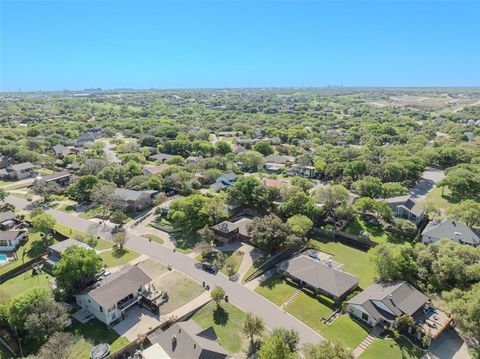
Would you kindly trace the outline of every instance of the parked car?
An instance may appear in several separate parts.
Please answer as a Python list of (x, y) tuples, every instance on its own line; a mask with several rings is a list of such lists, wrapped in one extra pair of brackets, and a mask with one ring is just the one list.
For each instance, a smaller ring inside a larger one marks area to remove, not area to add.
[(203, 264), (202, 262), (202, 268), (206, 271), (210, 273), (215, 274), (218, 272), (218, 268), (217, 266), (213, 264), (208, 262), (204, 262)]

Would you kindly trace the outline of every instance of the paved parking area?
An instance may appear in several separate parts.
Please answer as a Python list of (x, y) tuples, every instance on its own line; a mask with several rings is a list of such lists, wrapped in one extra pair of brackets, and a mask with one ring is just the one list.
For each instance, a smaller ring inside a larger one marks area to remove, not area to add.
[(144, 308), (137, 306), (134, 307), (126, 312), (126, 318), (113, 327), (113, 328), (120, 336), (124, 336), (131, 342), (137, 338), (139, 334), (143, 334), (147, 333), (151, 329), (157, 327), (160, 323), (159, 317)]
[(434, 356), (434, 358), (443, 359), (470, 359), (471, 357), (468, 352), (468, 348), (466, 343), (462, 339), (453, 328), (448, 329), (434, 341), (432, 342), (431, 347), (431, 352)]

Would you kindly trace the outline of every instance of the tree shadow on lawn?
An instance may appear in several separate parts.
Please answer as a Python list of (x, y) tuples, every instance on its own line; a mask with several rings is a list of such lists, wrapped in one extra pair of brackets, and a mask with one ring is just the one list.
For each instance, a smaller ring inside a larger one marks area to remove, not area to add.
[(219, 325), (224, 326), (228, 323), (229, 318), (229, 314), (223, 307), (219, 306), (217, 306), (213, 313), (213, 319), (215, 323), (215, 324)]
[(126, 249), (123, 249), (117, 248), (112, 250), (112, 257), (116, 258), (120, 258), (129, 253)]
[(28, 240), (32, 240), (31, 246), (30, 247), (26, 252), (26, 253), (30, 258), (34, 258), (38, 257), (46, 252), (48, 247), (54, 243), (55, 242), (53, 238), (54, 237), (46, 236), (45, 237), (34, 240), (30, 239)]

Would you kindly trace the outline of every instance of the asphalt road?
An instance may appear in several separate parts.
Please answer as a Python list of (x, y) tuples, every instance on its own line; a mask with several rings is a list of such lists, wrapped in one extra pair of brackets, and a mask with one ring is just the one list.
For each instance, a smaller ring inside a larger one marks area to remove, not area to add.
[[(317, 343), (325, 339), (322, 336), (273, 303), (238, 283), (230, 281), (227, 277), (220, 273), (213, 275), (202, 270), (196, 261), (178, 252), (174, 251), (154, 242), (150, 242), (144, 238), (129, 233), (126, 247), (156, 259), (166, 264), (170, 264), (177, 270), (189, 276), (200, 283), (204, 282), (212, 288), (218, 285), (224, 289), (231, 302), (246, 312), (251, 312), (263, 318), (265, 325), (270, 328), (282, 327), (299, 331), (301, 344), (310, 343)], [(85, 232), (93, 225), (98, 225), (98, 235), (105, 239), (111, 239), (110, 231), (102, 231), (103, 227), (91, 221), (56, 210), (50, 209), (46, 211), (53, 215), (59, 223), (81, 231)], [(6, 201), (14, 205), (19, 210), (30, 210), (28, 201), (10, 195)]]
[(424, 199), (429, 192), (433, 189), (436, 183), (443, 179), (445, 175), (444, 171), (439, 169), (433, 168), (427, 168), (422, 175), (422, 179), (411, 189), (410, 194), (413, 197), (418, 200)]

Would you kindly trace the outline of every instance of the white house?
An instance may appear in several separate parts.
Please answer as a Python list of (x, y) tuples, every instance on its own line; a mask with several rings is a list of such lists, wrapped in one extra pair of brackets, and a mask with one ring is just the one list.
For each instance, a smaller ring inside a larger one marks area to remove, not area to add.
[(434, 243), (444, 238), (447, 238), (462, 244), (467, 244), (476, 246), (480, 244), (480, 238), (478, 233), (474, 232), (471, 228), (464, 224), (457, 221), (447, 220), (441, 221), (430, 221), (422, 232), (422, 243), (428, 244), (430, 243)]
[(123, 268), (119, 271), (106, 277), (85, 290), (76, 296), (76, 302), (79, 307), (88, 311), (101, 321), (107, 325), (123, 317), (125, 311), (137, 304), (141, 297), (141, 293), (146, 292), (146, 286), (151, 282), (151, 278), (144, 273), (139, 267), (130, 265)]
[(0, 252), (10, 252), (16, 250), (19, 246), (21, 242), (24, 238), (24, 232), (20, 231), (0, 231)]

